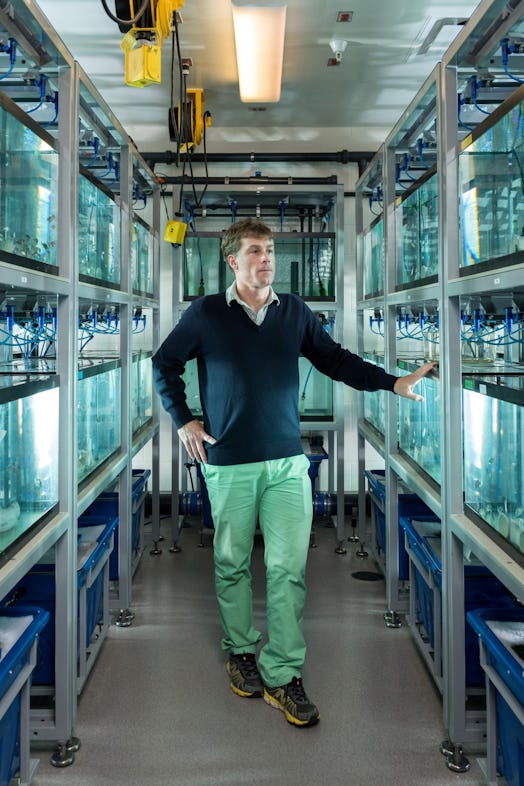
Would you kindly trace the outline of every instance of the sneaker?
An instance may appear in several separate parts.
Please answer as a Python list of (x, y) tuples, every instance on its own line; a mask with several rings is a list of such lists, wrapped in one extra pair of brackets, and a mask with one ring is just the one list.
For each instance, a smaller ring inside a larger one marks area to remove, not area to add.
[(315, 724), (319, 721), (319, 712), (317, 707), (310, 701), (305, 692), (301, 678), (293, 677), (292, 681), (286, 685), (273, 688), (264, 687), (264, 700), (270, 705), (283, 711), (288, 722), (300, 727), (311, 726)]
[(254, 698), (262, 697), (263, 693), (263, 686), (256, 662), (255, 655), (250, 653), (243, 653), (241, 654), (231, 654), (227, 663), (226, 668), (230, 678), (230, 687), (233, 692), (241, 697)]

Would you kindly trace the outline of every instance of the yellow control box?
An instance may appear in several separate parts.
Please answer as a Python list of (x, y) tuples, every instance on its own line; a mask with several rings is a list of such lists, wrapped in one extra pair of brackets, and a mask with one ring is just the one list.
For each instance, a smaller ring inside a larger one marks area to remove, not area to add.
[(132, 49), (125, 52), (125, 81), (127, 85), (137, 87), (143, 87), (147, 85), (161, 82), (161, 48), (156, 45), (151, 46), (147, 45), (136, 46)]
[(175, 245), (180, 245), (183, 243), (187, 229), (187, 224), (184, 222), (173, 220), (167, 221), (164, 237), (165, 241)]

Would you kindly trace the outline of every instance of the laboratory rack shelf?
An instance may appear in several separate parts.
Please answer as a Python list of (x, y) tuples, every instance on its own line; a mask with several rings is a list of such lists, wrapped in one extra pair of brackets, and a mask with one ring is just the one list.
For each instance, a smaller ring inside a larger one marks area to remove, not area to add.
[[(521, 374), (524, 367), (523, 315), (524, 311), (524, 208), (522, 200), (522, 124), (524, 97), (521, 72), (516, 80), (509, 80), (499, 56), (502, 41), (520, 35), (524, 11), (520, 3), (510, 9), (502, 0), (483, 0), (422, 86), (356, 184), (358, 352), (380, 353), (390, 373), (408, 373), (410, 366), (401, 367), (405, 348), (424, 347), (423, 358), (438, 362), (438, 377), (425, 381), (426, 403), (417, 411), (414, 402), (386, 399), (383, 440), (366, 419), (365, 395), (359, 401), (359, 530), (365, 527), (366, 455), (366, 446), (371, 446), (384, 458), (386, 483), (393, 493), (385, 502), (386, 532), (394, 543), (399, 515), (397, 492), (400, 485), (421, 498), (441, 524), (437, 573), (413, 551), (418, 588), (438, 607), (437, 590), (441, 586), (440, 630), (442, 654), (436, 677), (443, 696), (444, 722), (449, 738), (439, 746), (449, 769), (459, 773), (471, 766), (464, 752), (483, 743), (484, 717), (471, 714), (471, 692), (462, 662), (467, 647), (463, 600), (471, 587), (463, 565), (472, 558), (521, 603), (524, 599), (524, 546), (521, 493), (523, 479)], [(460, 117), (472, 79), (486, 67), (493, 71), (493, 82), (482, 95), (496, 98), (488, 113), (477, 112), (468, 129)], [(386, 575), (387, 617), (403, 606), (398, 572), (389, 563)], [(435, 648), (428, 640), (424, 656), (431, 671), (435, 672)], [(428, 404), (435, 409), (428, 433)], [(429, 227), (426, 239), (420, 232)]]
[[(24, 383), (9, 386), (20, 402), (1, 402), (1, 389), (8, 376), (0, 375), (0, 412), (8, 440), (14, 463), (18, 460), (15, 439), (18, 414), (11, 412), (15, 404), (20, 407), (26, 475), (35, 481), (18, 500), (13, 497), (23, 490), (14, 483), (13, 469), (0, 459), (1, 520), (27, 511), (32, 493), (34, 521), (20, 534), (15, 527), (5, 527), (0, 566), (0, 603), (35, 570), (50, 549), (55, 555), (54, 570), (60, 590), (50, 620), (60, 677), (53, 686), (53, 699), (38, 738), (58, 743), (51, 762), (61, 767), (72, 763), (79, 743), (74, 736), (78, 691), (96, 658), (92, 655), (103, 639), (103, 627), (94, 642), (77, 618), (84, 601), (74, 591), (77, 586), (92, 596), (109, 567), (99, 565), (96, 577), (91, 569), (85, 585), (75, 558), (79, 516), (109, 486), (118, 486), (120, 518), (129, 522), (129, 532), (120, 530), (119, 550), (123, 553), (116, 602), (119, 609), (128, 610), (132, 601), (131, 533), (133, 459), (141, 449), (151, 447), (152, 502), (154, 526), (159, 529), (158, 403), (148, 398), (148, 380), (140, 378), (140, 398), (134, 397), (133, 360), (140, 355), (149, 358), (159, 339), (159, 249), (160, 193), (157, 179), (120, 123), (33, 0), (0, 12), (0, 36), (17, 38), (19, 58), (38, 75), (45, 71), (49, 91), (61, 96), (54, 121), (44, 123), (40, 113), (29, 114), (15, 102), (16, 92), (0, 81), (1, 158), (12, 165), (4, 169), (0, 192), (0, 272), (6, 295), (0, 309), (3, 359), (27, 375)], [(46, 393), (54, 397), (42, 413), (22, 404)], [(95, 363), (80, 351), (87, 345), (98, 355), (113, 355)]]

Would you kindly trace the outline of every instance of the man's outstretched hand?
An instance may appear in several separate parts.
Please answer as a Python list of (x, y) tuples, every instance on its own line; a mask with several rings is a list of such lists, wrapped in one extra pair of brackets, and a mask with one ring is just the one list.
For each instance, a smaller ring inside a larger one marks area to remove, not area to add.
[(393, 390), (395, 394), (418, 401), (423, 401), (424, 397), (414, 392), (414, 388), (420, 380), (434, 368), (438, 364), (431, 362), (421, 366), (415, 371), (407, 375), (399, 377), (395, 382)]

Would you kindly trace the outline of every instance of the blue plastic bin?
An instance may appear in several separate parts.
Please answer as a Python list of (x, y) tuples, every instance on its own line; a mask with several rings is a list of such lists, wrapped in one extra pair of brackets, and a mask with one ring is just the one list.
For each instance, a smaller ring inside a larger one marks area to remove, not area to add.
[[(400, 493), (398, 497), (398, 512), (399, 520), (398, 543), (398, 576), (400, 580), (407, 580), (409, 576), (409, 558), (404, 546), (404, 535), (400, 523), (400, 516), (432, 516), (433, 514), (429, 507), (415, 494)], [(375, 517), (377, 547), (386, 556), (386, 520), (383, 508), (386, 502), (385, 470), (366, 470), (365, 474), (370, 489), (376, 500), (371, 500)]]
[(8, 786), (14, 776), (20, 769), (23, 756), (29, 757), (28, 741), (30, 729), (26, 728), (27, 749), (24, 753), (21, 747), (21, 689), (31, 677), (34, 666), (31, 661), (31, 649), (36, 639), (48, 621), (49, 615), (45, 610), (33, 607), (18, 606), (0, 608), (0, 618), (31, 617), (32, 620), (5, 655), (0, 661), (0, 700), (8, 699), (10, 692), (15, 694), (0, 719), (0, 786)]
[[(147, 490), (147, 482), (152, 470), (146, 469), (132, 469), (132, 553), (136, 554), (140, 546), (140, 532)], [(109, 491), (101, 494), (86, 510), (82, 517), (103, 516), (119, 516), (119, 493), (115, 491)], [(114, 547), (110, 558), (109, 575), (111, 582), (119, 579), (119, 566), (118, 555), (119, 549), (118, 526), (114, 534)]]
[(520, 644), (524, 649), (524, 609), (516, 606), (512, 609), (488, 608), (471, 611), (466, 615), (471, 628), (483, 642), (488, 670), (487, 675), (490, 680), (490, 669), (494, 670), (504, 685), (508, 695), (503, 696), (500, 690), (496, 690), (497, 769), (504, 777), (509, 786), (524, 786), (524, 726), (522, 720), (518, 718), (505, 700), (510, 697), (520, 706), (521, 716), (524, 716), (524, 675), (523, 662), (490, 626), (489, 622), (517, 624), (522, 633)]
[[(55, 565), (52, 563), (38, 562), (31, 570), (13, 589), (7, 599), (15, 598), (26, 604), (34, 604), (49, 612), (49, 620), (40, 634), (38, 662), (33, 673), (33, 685), (55, 685), (55, 679)], [(95, 547), (77, 570), (78, 611), (80, 607), (80, 593), (88, 581), (90, 572), (94, 572), (110, 546), (111, 538), (117, 526), (117, 518), (98, 517), (91, 519), (91, 524), (98, 527)], [(86, 620), (79, 620), (79, 624), (85, 624), (86, 639), (88, 643), (103, 615), (103, 571), (100, 571), (90, 586), (86, 588)], [(17, 605), (12, 607), (18, 609)]]
[[(438, 518), (434, 517), (401, 517), (400, 524), (407, 535), (410, 548), (420, 561), (425, 570), (431, 573), (435, 587), (431, 588), (418, 569), (414, 569), (415, 574), (414, 578), (418, 613), (433, 648), (435, 639), (434, 623), (435, 591), (442, 595), (442, 562), (437, 552), (440, 541), (438, 534), (422, 535), (416, 528), (417, 522), (438, 522)], [(508, 594), (506, 587), (483, 565), (464, 565), (465, 619), (467, 612), (490, 605), (501, 609), (514, 607), (514, 601)], [(483, 686), (484, 676), (479, 662), (477, 641), (471, 629), (466, 625), (465, 633), (466, 685), (470, 687)]]

